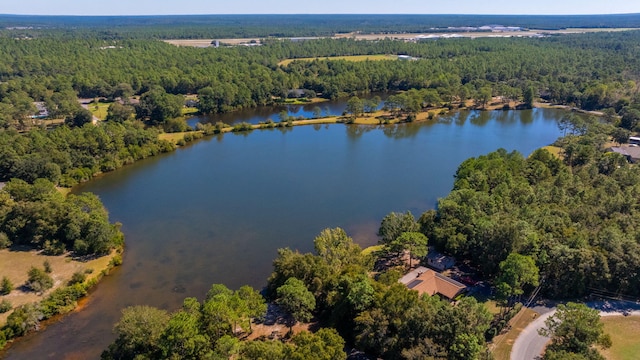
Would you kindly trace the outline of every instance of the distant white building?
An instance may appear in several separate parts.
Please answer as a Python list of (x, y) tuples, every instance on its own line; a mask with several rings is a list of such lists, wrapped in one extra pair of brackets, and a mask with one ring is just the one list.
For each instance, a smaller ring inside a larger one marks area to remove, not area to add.
[(407, 55), (398, 55), (398, 60), (409, 61), (414, 61), (420, 59), (418, 58)]
[(44, 102), (35, 102), (33, 103), (37, 110), (37, 113), (30, 116), (33, 119), (38, 119), (45, 118), (49, 117), (49, 112)]

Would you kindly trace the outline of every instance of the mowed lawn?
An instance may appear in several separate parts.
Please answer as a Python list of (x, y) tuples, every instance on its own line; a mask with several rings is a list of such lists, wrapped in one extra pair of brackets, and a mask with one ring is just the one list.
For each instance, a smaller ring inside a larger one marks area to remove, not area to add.
[(290, 59), (283, 60), (277, 64), (279, 65), (286, 66), (292, 62), (296, 60), (301, 61), (312, 61), (317, 59), (322, 60), (342, 60), (358, 62), (359, 61), (373, 61), (394, 60), (398, 59), (397, 55), (367, 55), (345, 56), (323, 57), (302, 58)]
[(640, 358), (640, 316), (605, 316), (601, 318), (605, 326), (605, 332), (611, 336), (612, 342), (612, 348), (600, 352), (609, 360), (636, 360)]
[(102, 120), (106, 119), (108, 109), (111, 104), (112, 103), (90, 103), (89, 105), (88, 103), (88, 108), (91, 112), (93, 115)]

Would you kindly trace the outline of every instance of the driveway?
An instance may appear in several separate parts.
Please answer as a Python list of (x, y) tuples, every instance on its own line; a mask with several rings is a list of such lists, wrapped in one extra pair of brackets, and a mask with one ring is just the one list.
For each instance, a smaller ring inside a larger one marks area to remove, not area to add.
[[(101, 119), (94, 115), (92, 115), (92, 122), (95, 126), (96, 125), (101, 121)], [(81, 106), (86, 109), (89, 110), (89, 104), (83, 103), (81, 101)]]

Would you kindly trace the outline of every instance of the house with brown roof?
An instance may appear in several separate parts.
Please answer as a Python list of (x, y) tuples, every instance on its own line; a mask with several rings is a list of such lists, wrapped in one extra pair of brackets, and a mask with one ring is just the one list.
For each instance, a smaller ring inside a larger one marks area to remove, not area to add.
[(436, 295), (436, 294), (444, 298), (451, 300), (455, 299), (456, 297), (466, 291), (467, 287), (463, 284), (426, 267), (419, 267), (400, 279), (400, 282), (407, 286), (410, 289), (418, 291), (421, 295), (425, 293), (431, 296)]

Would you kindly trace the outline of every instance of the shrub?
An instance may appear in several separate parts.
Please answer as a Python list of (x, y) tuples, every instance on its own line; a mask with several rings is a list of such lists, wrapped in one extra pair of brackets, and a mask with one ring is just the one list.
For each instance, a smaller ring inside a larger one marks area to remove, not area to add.
[(73, 274), (71, 279), (69, 280), (68, 285), (71, 285), (84, 283), (84, 282), (86, 279), (86, 274), (83, 272), (78, 271)]
[(43, 292), (49, 289), (53, 286), (53, 279), (44, 271), (35, 267), (31, 267), (31, 268), (28, 272), (28, 277), (27, 286), (34, 291), (39, 292)]
[(59, 314), (63, 314), (71, 311), (77, 306), (77, 300), (86, 295), (87, 291), (85, 287), (81, 284), (77, 284), (66, 287), (57, 289), (50, 294), (46, 299), (41, 302), (40, 307), (41, 311), (45, 318), (47, 318)]
[(3, 249), (8, 247), (12, 244), (5, 232), (0, 232), (0, 249)]
[(46, 240), (43, 246), (43, 254), (47, 255), (51, 255), (55, 256), (63, 254), (66, 250), (64, 243), (61, 242), (56, 240), (50, 241), (51, 240)]
[(235, 124), (233, 127), (232, 131), (235, 132), (240, 132), (249, 131), (253, 130), (253, 126), (249, 123), (245, 122), (240, 122), (242, 123)]
[(10, 294), (14, 287), (13, 283), (11, 281), (8, 277), (4, 276), (0, 284), (0, 295), (6, 295)]
[(188, 131), (189, 127), (184, 120), (180, 119), (169, 119), (171, 120), (167, 120), (163, 125), (163, 128), (165, 132), (170, 133), (174, 133)]
[(43, 264), (44, 268), (44, 271), (48, 274), (52, 273), (52, 270), (50, 262), (47, 260), (45, 260)]
[(111, 260), (109, 264), (112, 267), (120, 266), (122, 263), (122, 259), (121, 255), (115, 255)]
[(6, 299), (1, 302), (0, 303), (0, 314), (5, 313), (12, 309), (12, 304)]
[(228, 125), (223, 122), (220, 122), (220, 121), (216, 123), (214, 127), (215, 129), (215, 133), (221, 133), (223, 129), (229, 127), (229, 125)]
[(4, 330), (7, 339), (24, 335), (29, 332), (38, 329), (39, 323), (44, 317), (38, 305), (32, 304), (26, 304), (15, 309), (13, 313), (8, 316)]

